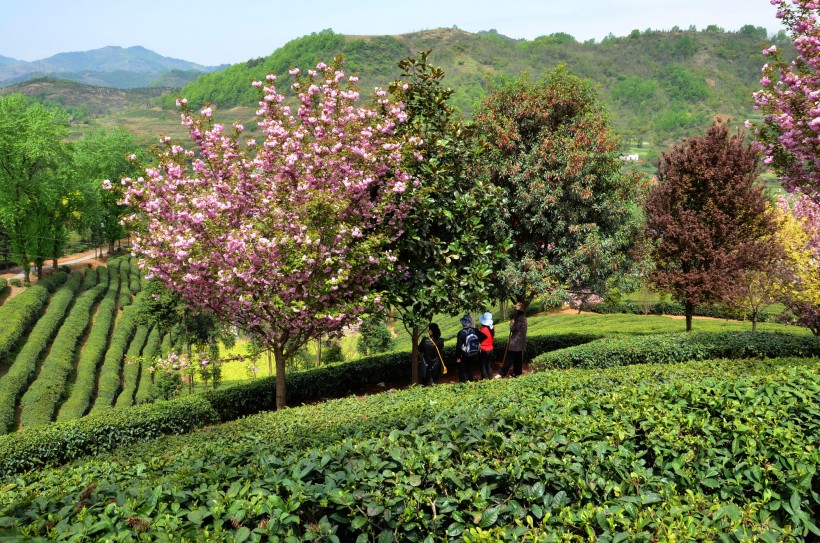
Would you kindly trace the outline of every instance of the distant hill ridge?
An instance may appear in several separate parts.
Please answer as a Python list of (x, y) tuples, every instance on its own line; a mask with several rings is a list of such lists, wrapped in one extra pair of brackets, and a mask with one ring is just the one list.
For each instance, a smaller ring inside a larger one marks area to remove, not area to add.
[[(524, 71), (537, 78), (547, 69), (562, 62), (573, 73), (596, 83), (619, 131), (626, 139), (638, 144), (647, 140), (670, 141), (704, 128), (717, 116), (730, 117), (740, 122), (754, 115), (751, 95), (759, 86), (760, 67), (766, 62), (760, 51), (771, 41), (787, 51), (793, 49), (785, 33), (768, 37), (766, 28), (747, 25), (732, 33), (711, 25), (704, 30), (636, 31), (625, 37), (609, 36), (600, 42), (579, 42), (570, 34), (558, 33), (529, 40), (512, 39), (493, 31), (470, 33), (454, 28), (442, 28), (394, 36), (346, 36), (326, 30), (293, 40), (270, 55), (231, 66), (222, 71), (205, 74), (175, 94), (198, 106), (208, 101), (220, 107), (253, 106), (259, 97), (248, 82), (263, 79), (268, 72), (280, 75), (280, 84), (286, 86), (288, 68), (295, 66), (305, 70), (320, 60), (328, 61), (338, 54), (344, 55), (346, 71), (360, 75), (360, 88), (367, 90), (379, 85), (384, 86), (398, 76), (397, 60), (432, 48), (431, 62), (445, 69), (447, 84), (456, 90), (452, 100), (468, 117), (497, 78), (514, 78)], [(173, 96), (165, 99), (165, 107), (173, 107)]]
[[(176, 97), (185, 96), (194, 107), (210, 102), (223, 111), (238, 107), (251, 117), (259, 96), (249, 83), (273, 72), (280, 76), (280, 85), (287, 86), (289, 69), (294, 66), (305, 69), (342, 53), (346, 71), (359, 75), (364, 96), (375, 86), (385, 86), (399, 75), (398, 60), (432, 48), (431, 61), (446, 70), (446, 84), (455, 90), (452, 102), (468, 117), (499, 78), (515, 78), (525, 71), (535, 78), (561, 62), (572, 72), (595, 83), (626, 146), (662, 148), (670, 142), (703, 130), (717, 117), (731, 117), (737, 125), (754, 116), (751, 95), (759, 86), (760, 69), (765, 60), (760, 51), (773, 42), (788, 55), (794, 50), (785, 32), (769, 37), (765, 28), (746, 25), (733, 32), (712, 25), (703, 30), (687, 29), (633, 31), (627, 36), (580, 42), (567, 33), (556, 33), (531, 40), (511, 39), (492, 30), (472, 34), (455, 28), (441, 28), (400, 35), (350, 36), (335, 33), (329, 29), (292, 40), (271, 54), (205, 73), (205, 67), (162, 57), (143, 48), (104, 48), (94, 52), (61, 54), (54, 57), (67, 70), (88, 67), (89, 57), (99, 55), (98, 65), (124, 68), (119, 72), (64, 72), (53, 76), (106, 87), (168, 87), (176, 89), (155, 100), (158, 90), (145, 93), (103, 93), (93, 87), (68, 86), (51, 78), (0, 90), (0, 95), (18, 91), (42, 101), (76, 106), (81, 117), (107, 114), (123, 110), (155, 109), (130, 125), (152, 139), (159, 129), (148, 120), (165, 118), (155, 107), (158, 102), (171, 114)], [(149, 81), (144, 71), (159, 56), (169, 69)], [(15, 60), (0, 56), (0, 75), (18, 67)], [(119, 84), (107, 82), (119, 77)], [(93, 105), (83, 108), (84, 100)]]
[(88, 51), (60, 53), (48, 58), (29, 62), (21, 61), (7, 57), (0, 57), (0, 86), (5, 86), (44, 76), (52, 76), (88, 84), (118, 88), (131, 88), (155, 86), (170, 73), (175, 73), (177, 82), (184, 85), (202, 74), (223, 68), (204, 66), (192, 62), (163, 56), (140, 46), (127, 47), (109, 46)]

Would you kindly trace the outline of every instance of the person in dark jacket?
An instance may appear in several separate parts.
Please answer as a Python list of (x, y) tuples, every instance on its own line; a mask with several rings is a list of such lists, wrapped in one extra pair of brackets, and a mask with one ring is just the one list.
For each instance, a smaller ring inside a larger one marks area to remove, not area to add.
[(481, 342), (481, 351), (479, 359), (482, 379), (492, 379), (493, 377), (494, 348), (493, 344), (494, 338), (494, 325), (492, 313), (486, 312), (480, 317), (481, 328), (478, 330), (485, 335), (485, 339)]
[(459, 364), (459, 382), (467, 382), (472, 380), (473, 368), (478, 362), (480, 354), (480, 349), (474, 354), (466, 354), (464, 348), (468, 335), (475, 333), (479, 343), (486, 339), (486, 335), (480, 331), (473, 328), (472, 316), (466, 315), (460, 320), (463, 328), (457, 333), (456, 352), (456, 363)]
[(418, 347), (419, 352), (421, 355), (419, 362), (419, 374), (422, 383), (426, 385), (432, 385), (437, 383), (441, 376), (443, 371), (443, 364), (442, 351), (444, 347), (444, 342), (441, 338), (441, 334), (439, 326), (435, 323), (430, 323), (427, 331), (428, 335), (422, 339)]
[(510, 335), (506, 354), (500, 377), (505, 377), (508, 371), (512, 368), (512, 375), (517, 376), (521, 375), (523, 368), (523, 355), (526, 347), (527, 319), (522, 302), (518, 301), (515, 305), (515, 314), (510, 321)]

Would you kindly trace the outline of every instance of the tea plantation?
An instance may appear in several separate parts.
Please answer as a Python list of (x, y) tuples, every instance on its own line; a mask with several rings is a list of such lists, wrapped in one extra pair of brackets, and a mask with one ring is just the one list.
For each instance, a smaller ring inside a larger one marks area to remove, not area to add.
[(32, 286), (0, 306), (0, 434), (26, 428), (37, 428), (56, 420), (65, 421), (79, 418), (90, 412), (97, 412), (117, 406), (133, 405), (137, 398), (150, 398), (151, 380), (146, 368), (138, 364), (124, 364), (125, 359), (135, 360), (142, 354), (156, 353), (162, 339), (158, 330), (150, 330), (135, 323), (134, 316), (140, 301), (141, 279), (137, 267), (131, 265), (128, 257), (109, 260), (109, 267), (89, 268), (81, 272), (55, 274), (39, 285)]
[[(633, 322), (632, 336), (606, 337), (587, 327), (569, 331), (572, 316), (533, 320), (530, 346), (538, 372), (518, 378), (403, 390), (368, 396), (354, 396), (273, 412), (273, 379), (260, 379), (200, 395), (124, 409), (111, 409), (73, 422), (37, 427), (0, 438), (0, 540), (47, 541), (590, 541), (813, 541), (820, 535), (820, 489), (818, 436), (820, 419), (820, 343), (811, 335), (768, 332), (708, 331), (692, 334), (640, 335), (639, 317), (593, 316), (599, 322)], [(288, 375), (289, 404), (298, 405), (410, 372), (406, 353), (395, 353)]]
[[(816, 536), (820, 495), (817, 443), (820, 369), (818, 340), (801, 329), (765, 323), (762, 332), (748, 333), (748, 323), (699, 319), (696, 333), (678, 333), (683, 323), (665, 317), (621, 315), (555, 315), (531, 317), (528, 350), (537, 373), (519, 378), (351, 397), (274, 412), (274, 378), (264, 378), (166, 402), (151, 403), (152, 384), (146, 361), (169, 345), (169, 335), (136, 323), (141, 287), (139, 272), (126, 257), (109, 261), (109, 267), (57, 274), (0, 305), (0, 431), (0, 525), (0, 541), (715, 541), (806, 541)], [(409, 377), (409, 344), (400, 337), (397, 352), (287, 375), (290, 406), (341, 396), (381, 382), (401, 383)], [(501, 322), (496, 340), (498, 359), (504, 352), (507, 330)], [(446, 338), (456, 335), (458, 319), (441, 319)], [(451, 339), (444, 356), (453, 357)]]

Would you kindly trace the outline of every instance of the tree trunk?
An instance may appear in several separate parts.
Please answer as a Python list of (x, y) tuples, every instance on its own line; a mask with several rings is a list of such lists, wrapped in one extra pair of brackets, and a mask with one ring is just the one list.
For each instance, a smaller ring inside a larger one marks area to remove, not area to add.
[(269, 372), (269, 376), (273, 376), (272, 354), (272, 352), (269, 348), (267, 351), (267, 355)]
[(411, 354), (411, 380), (413, 384), (420, 384), (419, 367), (419, 354), (418, 347), (420, 332), (418, 325), (414, 325), (412, 329), (411, 336), (412, 347)]
[(694, 311), (694, 305), (691, 301), (686, 301), (685, 304), (686, 331), (688, 332), (692, 330), (692, 319)]
[(752, 310), (752, 331), (755, 332), (757, 331), (758, 314), (758, 310), (754, 310), (753, 312)]
[(43, 276), (43, 265), (41, 264), (36, 264), (36, 270), (38, 281), (42, 280)]
[(287, 405), (286, 386), (285, 377), (285, 369), (286, 361), (281, 347), (277, 342), (274, 346), (274, 357), (276, 365), (276, 410), (285, 408)]
[(58, 268), (58, 260), (59, 259), (55, 258), (53, 260), (53, 269), (56, 271)]

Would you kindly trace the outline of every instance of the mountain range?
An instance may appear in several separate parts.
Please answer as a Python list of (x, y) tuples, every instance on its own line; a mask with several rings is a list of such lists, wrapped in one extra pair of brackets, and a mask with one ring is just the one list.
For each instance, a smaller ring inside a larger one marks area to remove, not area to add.
[(204, 66), (188, 61), (166, 57), (140, 46), (127, 47), (110, 46), (88, 51), (60, 53), (45, 59), (27, 62), (0, 55), (0, 87), (49, 76), (92, 85), (122, 89), (145, 87), (178, 87), (193, 81), (202, 74), (222, 69), (226, 66)]

